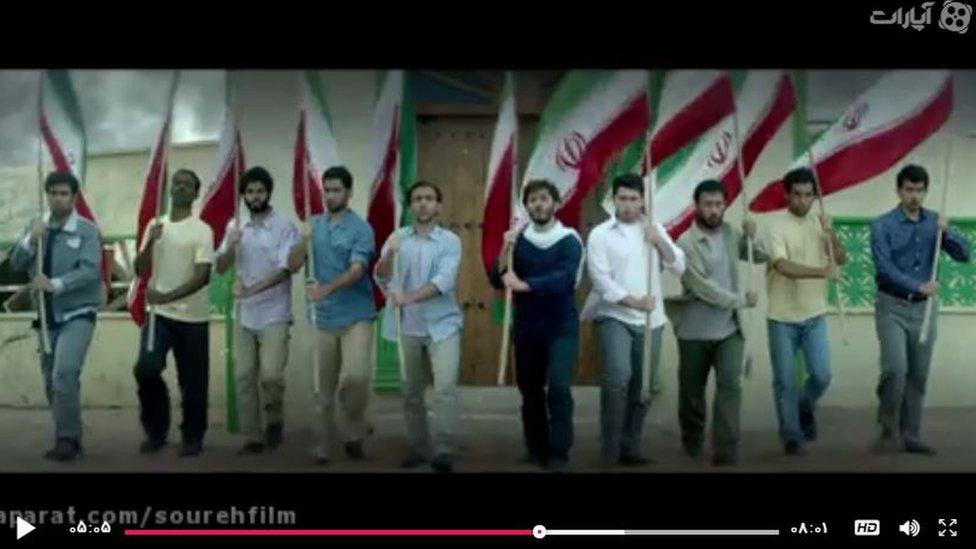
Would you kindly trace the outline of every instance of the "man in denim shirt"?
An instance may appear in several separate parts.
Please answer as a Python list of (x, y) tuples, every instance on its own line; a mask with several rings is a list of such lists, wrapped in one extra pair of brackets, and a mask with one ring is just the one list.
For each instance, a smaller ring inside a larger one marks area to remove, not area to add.
[[(45, 186), (50, 212), (43, 221), (35, 220), (23, 233), (9, 255), (11, 270), (31, 273), (33, 286), (42, 292), (51, 353), (43, 353), (41, 363), (46, 396), (54, 415), (56, 441), (54, 447), (43, 456), (47, 459), (62, 461), (74, 460), (80, 454), (82, 429), (80, 395), (80, 375), (93, 334), (97, 313), (102, 301), (100, 276), (101, 240), (98, 230), (92, 223), (78, 215), (74, 208), (79, 186), (77, 179), (69, 172), (53, 172), (46, 177)], [(43, 237), (42, 273), (36, 272), (37, 243)]]
[(458, 392), (457, 388), (463, 318), (457, 303), (455, 289), (461, 258), (461, 242), (458, 236), (436, 224), (442, 201), (442, 191), (432, 183), (420, 181), (411, 186), (407, 194), (415, 221), (412, 226), (399, 228), (385, 243), (375, 270), (376, 281), (388, 294), (383, 333), (387, 340), (397, 340), (391, 311), (398, 305), (402, 314), (400, 343), (403, 347), (404, 365), (404, 410), (411, 449), (401, 466), (408, 468), (427, 463), (430, 452), (427, 413), (424, 398), (428, 376), (424, 355), (429, 359), (434, 388), (435, 455), (432, 466), (438, 472), (450, 472), (453, 468), (453, 444), (458, 416)]
[(365, 417), (370, 391), (374, 323), (376, 312), (368, 267), (375, 253), (374, 233), (369, 224), (348, 207), (353, 182), (352, 175), (345, 167), (331, 167), (322, 174), (322, 186), (328, 212), (312, 218), (311, 235), (306, 231), (301, 242), (291, 251), (288, 267), (295, 273), (304, 265), (308, 243), (311, 238), (316, 278), (307, 285), (307, 297), (315, 303), (315, 314), (319, 363), (313, 366), (319, 370), (321, 385), (318, 401), (320, 414), (320, 442), (314, 453), (320, 466), (327, 464), (340, 435), (335, 416), (336, 400), (342, 405), (343, 432), (342, 437), (346, 454), (356, 461), (364, 458), (363, 440), (370, 430)]
[[(952, 230), (946, 217), (921, 206), (928, 189), (929, 178), (925, 169), (916, 165), (907, 165), (895, 177), (900, 205), (874, 220), (871, 226), (871, 249), (876, 271), (878, 291), (875, 307), (875, 319), (881, 351), (881, 373), (877, 392), (880, 402), (878, 420), (881, 426), (881, 436), (874, 448), (880, 452), (897, 451), (900, 442), (905, 452), (934, 455), (935, 450), (920, 440), (920, 428), (925, 389), (937, 331), (939, 283), (932, 280), (933, 255), (944, 249), (954, 261), (969, 262), (971, 258), (970, 248), (958, 232)], [(927, 342), (923, 344), (919, 341), (928, 297), (934, 300)], [(941, 241), (935, 242), (941, 228)]]

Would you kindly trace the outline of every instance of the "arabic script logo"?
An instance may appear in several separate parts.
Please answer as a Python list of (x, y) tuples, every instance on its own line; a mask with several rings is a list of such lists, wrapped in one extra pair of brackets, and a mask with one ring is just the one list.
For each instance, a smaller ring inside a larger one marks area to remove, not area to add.
[(962, 34), (967, 33), (973, 9), (970, 5), (950, 0), (945, 0), (941, 14), (939, 18), (939, 27), (943, 29)]
[(581, 166), (586, 144), (586, 139), (581, 133), (574, 131), (565, 137), (556, 155), (556, 164), (562, 171), (578, 170)]
[(868, 110), (868, 104), (863, 102), (857, 105), (848, 112), (845, 117), (842, 124), (844, 130), (848, 132), (855, 130), (860, 124)]
[(712, 168), (723, 165), (728, 158), (730, 149), (732, 142), (732, 134), (726, 129), (715, 143), (715, 145), (707, 163), (708, 167)]

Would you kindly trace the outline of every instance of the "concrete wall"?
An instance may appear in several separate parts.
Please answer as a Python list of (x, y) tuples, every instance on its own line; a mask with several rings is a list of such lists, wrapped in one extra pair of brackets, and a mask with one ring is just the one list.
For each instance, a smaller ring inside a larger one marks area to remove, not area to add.
[[(292, 71), (243, 71), (236, 76), (241, 104), (243, 136), (248, 163), (266, 165), (278, 182), (272, 205), (292, 217), (290, 185), (300, 73)], [(371, 176), (368, 172), (372, 104), (376, 71), (330, 71), (325, 74), (335, 128), (345, 160), (356, 177), (353, 208), (364, 212)], [(83, 400), (88, 405), (134, 405), (135, 390), (130, 371), (138, 350), (135, 326), (123, 315), (105, 315), (101, 320), (83, 378)], [(837, 316), (830, 317), (833, 384), (823, 403), (846, 406), (874, 406), (878, 364), (878, 351), (872, 316), (852, 311), (847, 320), (848, 347), (842, 344)], [(970, 367), (976, 350), (971, 324), (975, 314), (969, 313), (944, 313), (940, 319), (940, 338), (930, 380), (928, 404), (935, 406), (976, 406), (976, 372)], [(91, 160), (89, 182), (96, 210), (109, 232), (134, 233), (135, 214), (132, 206), (137, 200), (146, 163), (146, 153)], [(43, 401), (33, 339), (24, 339), (7, 344), (0, 349), (0, 405), (40, 405)], [(874, 216), (895, 205), (894, 176), (898, 166), (867, 183), (827, 198), (826, 205), (831, 215)], [(744, 420), (747, 424), (773, 427), (770, 371), (763, 324), (756, 314), (753, 377), (745, 382)], [(309, 349), (304, 322), (295, 325), (287, 373), (289, 414), (307, 418), (311, 410)], [(976, 140), (955, 135), (952, 171), (953, 185), (950, 215), (976, 217), (976, 185), (967, 185), (967, 179), (976, 169)], [(751, 194), (782, 173), (793, 155), (788, 121), (761, 157), (750, 179)], [(665, 392), (653, 408), (652, 421), (673, 422), (676, 408), (675, 395), (676, 348), (672, 333), (668, 330), (663, 349)], [(937, 205), (942, 189), (942, 162), (947, 136), (939, 133), (905, 159), (927, 165), (932, 175), (930, 206)], [(211, 399), (216, 404), (224, 403), (223, 323), (215, 320), (211, 332)], [(213, 145), (178, 149), (172, 162), (196, 169), (203, 177), (212, 177), (215, 151)], [(26, 317), (0, 317), (0, 341), (28, 333)], [(740, 220), (742, 206), (737, 203), (728, 213), (729, 220)], [(667, 293), (678, 292), (678, 283), (670, 277), (664, 281)], [(295, 311), (302, 310), (297, 277), (294, 295)], [(13, 232), (0, 220), (4, 237)], [(24, 185), (32, 189), (33, 180), (25, 176)], [(167, 374), (171, 382), (175, 379), (171, 367)]]

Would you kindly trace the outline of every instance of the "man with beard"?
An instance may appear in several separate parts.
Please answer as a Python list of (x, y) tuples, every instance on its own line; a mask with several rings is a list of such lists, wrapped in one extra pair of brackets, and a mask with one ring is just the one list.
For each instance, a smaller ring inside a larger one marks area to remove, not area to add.
[(277, 447), (282, 442), (283, 422), (284, 369), (288, 358), (289, 329), (293, 320), (291, 308), (291, 271), (288, 266), (288, 256), (298, 240), (298, 233), (294, 225), (276, 212), (270, 204), (274, 180), (265, 168), (257, 166), (245, 171), (239, 183), (239, 193), (243, 198), (249, 213), (239, 229), (233, 219), (229, 221), (225, 237), (218, 250), (216, 269), (221, 274), (236, 264), (237, 270), (233, 294), (239, 301), (239, 316), (233, 339), (234, 343), (236, 394), (242, 434), (247, 438), (239, 454), (253, 454)]
[[(710, 370), (714, 367), (716, 383), (712, 417), (713, 464), (717, 466), (732, 465), (737, 462), (741, 403), (741, 377), (744, 329), (739, 309), (756, 307), (758, 299), (756, 292), (740, 293), (738, 260), (748, 260), (748, 239), (756, 236), (756, 223), (751, 220), (744, 221), (742, 232), (723, 220), (727, 202), (724, 188), (718, 180), (705, 180), (697, 185), (693, 194), (696, 207), (696, 221), (677, 241), (686, 254), (687, 268), (682, 277), (683, 295), (673, 302), (681, 304), (674, 314), (679, 353), (679, 419), (685, 451), (691, 456), (698, 456), (702, 449), (706, 419), (706, 389)], [(761, 242), (756, 242), (753, 259), (757, 264), (766, 261), (767, 257)]]
[[(507, 287), (513, 290), (515, 312), (513, 330), (516, 365), (516, 379), (522, 398), (522, 418), (527, 455), (523, 461), (560, 471), (566, 469), (573, 440), (573, 401), (570, 389), (578, 357), (579, 321), (573, 292), (581, 277), (584, 257), (583, 245), (577, 231), (564, 225), (553, 216), (560, 202), (558, 189), (548, 180), (532, 180), (524, 187), (522, 199), (532, 221), (522, 233), (512, 229), (506, 232), (502, 251), (492, 270), (491, 282), (498, 290)], [(508, 264), (509, 252), (514, 245), (513, 265)]]
[(453, 468), (454, 439), (458, 420), (458, 378), (463, 317), (456, 298), (455, 289), (461, 258), (461, 241), (457, 235), (439, 226), (437, 222), (442, 202), (442, 191), (432, 183), (421, 181), (410, 186), (406, 194), (415, 220), (411, 226), (398, 229), (386, 241), (375, 269), (375, 277), (378, 284), (388, 290), (383, 334), (387, 340), (397, 341), (392, 314), (397, 306), (402, 316), (399, 344), (403, 346), (404, 368), (404, 410), (410, 447), (402, 466), (406, 469), (430, 462), (431, 449), (424, 395), (429, 374), (425, 356), (429, 365), (434, 388), (434, 458), (430, 465), (438, 472), (450, 472)]
[(649, 226), (644, 215), (644, 181), (638, 174), (623, 174), (613, 180), (612, 189), (615, 214), (593, 229), (587, 241), (587, 266), (594, 287), (581, 314), (583, 320), (594, 318), (603, 361), (601, 377), (601, 451), (605, 465), (637, 466), (649, 462), (641, 454), (641, 434), (649, 403), (644, 402), (641, 392), (643, 371), (643, 349), (647, 312), (651, 312), (652, 339), (651, 376), (653, 380), (660, 359), (661, 337), (666, 320), (662, 301), (661, 276), (654, 276), (651, 289), (647, 285), (649, 267), (656, 274), (662, 265), (678, 277), (685, 269), (684, 254), (674, 243), (660, 223)]
[[(779, 426), (779, 434), (787, 455), (805, 455), (804, 441), (814, 441), (817, 436), (815, 405), (827, 388), (830, 380), (829, 347), (826, 318), (827, 304), (827, 280), (839, 280), (838, 265), (846, 264), (847, 256), (834, 233), (831, 219), (826, 216), (817, 217), (809, 213), (819, 191), (814, 173), (808, 168), (797, 168), (787, 173), (783, 180), (788, 200), (788, 210), (772, 217), (768, 227), (769, 261), (767, 268), (768, 322), (768, 336), (774, 383), (774, 395)], [(795, 359), (798, 349), (803, 351), (808, 375), (803, 387), (796, 387)]]
[[(94, 331), (97, 311), (101, 304), (100, 268), (101, 240), (97, 227), (77, 214), (75, 203), (79, 188), (78, 180), (69, 172), (53, 172), (48, 175), (44, 183), (50, 212), (43, 220), (38, 219), (28, 226), (10, 252), (10, 269), (32, 274), (31, 286), (42, 291), (44, 310), (50, 345), (49, 354), (42, 349), (41, 366), (46, 396), (53, 414), (55, 433), (55, 446), (43, 455), (47, 460), (70, 461), (80, 456), (82, 431), (80, 392), (80, 376)], [(37, 272), (38, 242), (42, 248), (41, 270)]]
[[(366, 414), (370, 389), (373, 348), (373, 324), (376, 312), (368, 269), (375, 252), (374, 232), (367, 222), (348, 207), (353, 181), (351, 173), (342, 166), (328, 168), (322, 175), (322, 186), (328, 213), (313, 217), (311, 232), (305, 231), (299, 245), (292, 250), (288, 264), (295, 273), (304, 265), (310, 239), (316, 279), (308, 282), (306, 290), (308, 298), (315, 303), (315, 314), (319, 363), (315, 365), (321, 384), (317, 403), (322, 414), (318, 423), (319, 443), (314, 452), (318, 464), (325, 465), (330, 461), (333, 449), (341, 437), (347, 455), (354, 460), (365, 459), (364, 440), (369, 430)], [(341, 433), (335, 417), (336, 399), (341, 406), (343, 428)]]
[[(920, 430), (926, 384), (937, 332), (939, 282), (932, 280), (933, 256), (944, 249), (954, 261), (968, 262), (972, 259), (969, 246), (959, 233), (950, 228), (948, 217), (922, 207), (928, 188), (929, 178), (925, 168), (909, 164), (897, 173), (896, 182), (900, 205), (874, 220), (871, 226), (871, 246), (878, 288), (875, 310), (876, 327), (881, 351), (881, 372), (877, 392), (880, 402), (878, 416), (882, 434), (875, 447), (878, 452), (896, 451), (899, 445), (906, 452), (933, 456), (937, 451), (921, 441)], [(928, 337), (924, 345), (920, 340), (927, 299), (933, 299)], [(941, 229), (941, 241), (935, 240)]]
[(209, 375), (209, 296), (207, 290), (213, 256), (213, 234), (210, 227), (192, 214), (192, 204), (199, 194), (200, 180), (194, 172), (181, 168), (172, 176), (170, 213), (154, 220), (145, 234), (135, 264), (136, 274), (142, 278), (153, 272), (146, 295), (147, 307), (155, 307), (155, 339), (152, 352), (148, 345), (150, 322), (143, 326), (141, 332), (139, 356), (134, 370), (141, 410), (140, 417), (147, 439), (140, 446), (141, 453), (156, 453), (165, 446), (170, 426), (170, 405), (167, 387), (162, 377), (168, 351), (173, 350), (179, 381), (183, 415), (181, 456), (195, 456), (200, 454), (206, 429)]

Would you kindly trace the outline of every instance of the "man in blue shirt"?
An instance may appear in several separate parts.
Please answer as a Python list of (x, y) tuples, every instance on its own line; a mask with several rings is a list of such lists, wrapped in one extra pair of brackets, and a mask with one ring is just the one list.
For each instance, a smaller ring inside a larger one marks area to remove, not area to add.
[(434, 450), (436, 455), (431, 464), (437, 472), (450, 472), (453, 468), (454, 439), (458, 417), (458, 393), (457, 389), (463, 316), (457, 302), (455, 290), (461, 258), (461, 242), (459, 236), (437, 225), (442, 203), (442, 191), (432, 183), (421, 181), (409, 187), (407, 195), (414, 218), (414, 225), (396, 230), (385, 243), (375, 270), (376, 281), (387, 293), (384, 332), (385, 339), (396, 341), (395, 324), (392, 316), (394, 307), (398, 306), (401, 317), (401, 331), (399, 344), (403, 346), (404, 368), (404, 409), (410, 446), (408, 455), (402, 464), (405, 469), (429, 462), (430, 449), (427, 414), (424, 398), (428, 376), (424, 355), (428, 356), (434, 387)]
[[(566, 468), (573, 439), (573, 401), (570, 389), (578, 358), (579, 338), (579, 317), (574, 298), (574, 291), (581, 277), (584, 254), (582, 240), (574, 229), (564, 226), (554, 215), (560, 201), (558, 189), (548, 180), (533, 180), (523, 188), (523, 202), (532, 221), (521, 233), (511, 230), (505, 234), (505, 244), (491, 274), (491, 282), (497, 288), (510, 287), (513, 291), (514, 318), (513, 327), (516, 379), (523, 400), (522, 417), (525, 441), (528, 453), (524, 461), (559, 471)], [(508, 266), (508, 253), (514, 245), (513, 266)]]
[(346, 453), (352, 460), (364, 459), (363, 441), (369, 430), (365, 416), (370, 392), (373, 340), (373, 323), (376, 313), (368, 267), (375, 253), (374, 233), (369, 224), (348, 207), (353, 181), (351, 174), (345, 167), (331, 167), (322, 174), (322, 186), (328, 213), (313, 217), (311, 231), (305, 229), (302, 241), (291, 251), (288, 267), (294, 272), (304, 266), (308, 242), (311, 238), (315, 277), (307, 286), (307, 297), (315, 303), (315, 315), (319, 363), (313, 366), (319, 370), (321, 388), (317, 398), (321, 413), (320, 442), (315, 451), (317, 462), (322, 466), (329, 462), (333, 447), (340, 437), (335, 415), (336, 399), (342, 407), (344, 430), (342, 437)]
[[(921, 206), (928, 189), (929, 178), (925, 169), (916, 165), (908, 165), (898, 172), (896, 179), (899, 206), (874, 220), (871, 226), (871, 248), (875, 266), (878, 291), (875, 309), (876, 326), (881, 350), (881, 374), (877, 391), (880, 401), (878, 418), (882, 432), (874, 450), (881, 452), (897, 451), (900, 442), (905, 452), (934, 455), (935, 450), (920, 440), (920, 428), (925, 389), (936, 335), (939, 283), (931, 279), (934, 254), (944, 249), (954, 261), (969, 262), (971, 258), (969, 246), (957, 231), (950, 229), (948, 218)], [(928, 298), (934, 299), (929, 335), (925, 344), (919, 342), (926, 304)], [(941, 241), (935, 242), (941, 228)]]

